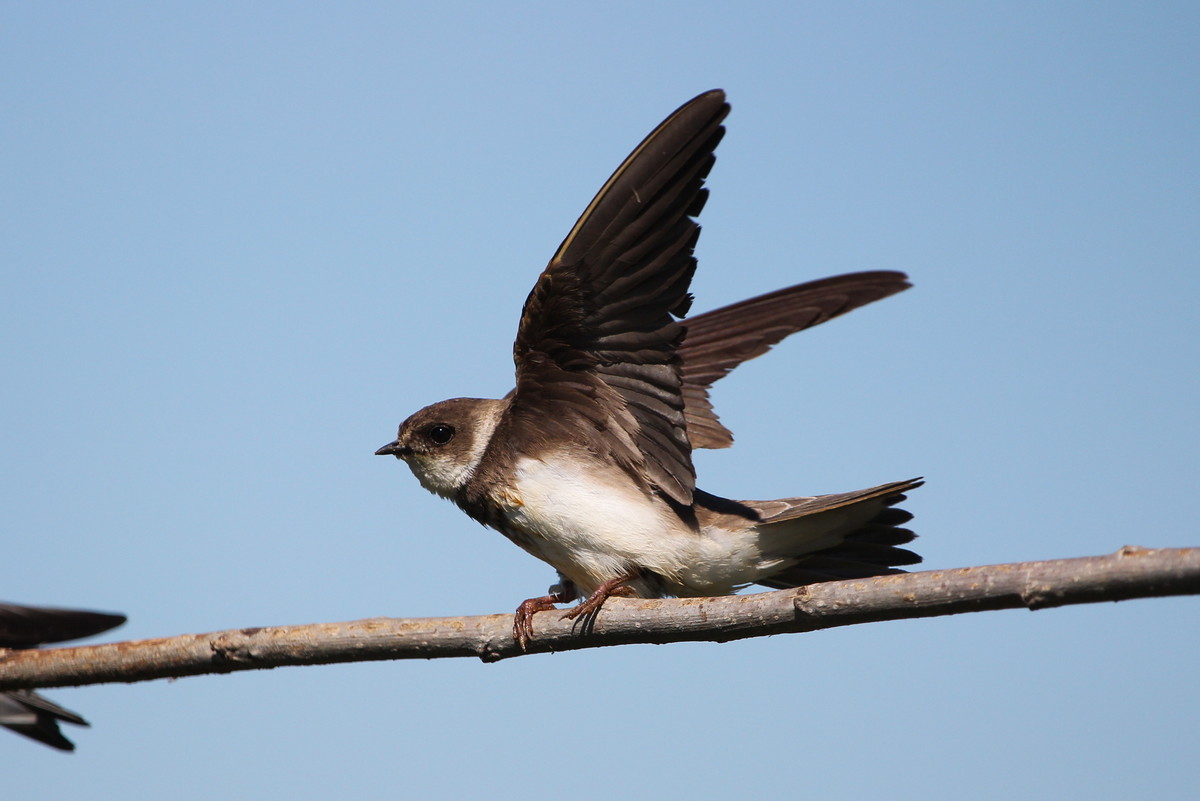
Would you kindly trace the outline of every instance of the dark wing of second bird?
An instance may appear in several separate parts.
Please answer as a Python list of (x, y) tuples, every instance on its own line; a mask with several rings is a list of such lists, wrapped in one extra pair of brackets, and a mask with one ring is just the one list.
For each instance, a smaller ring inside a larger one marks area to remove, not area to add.
[[(66, 641), (93, 635), (115, 627), (125, 622), (126, 616), (82, 610), (35, 607), (0, 603), (0, 648), (33, 648), (45, 643)], [(74, 744), (61, 733), (58, 723), (64, 722), (87, 726), (85, 719), (29, 689), (0, 693), (0, 725), (62, 751), (74, 751)]]

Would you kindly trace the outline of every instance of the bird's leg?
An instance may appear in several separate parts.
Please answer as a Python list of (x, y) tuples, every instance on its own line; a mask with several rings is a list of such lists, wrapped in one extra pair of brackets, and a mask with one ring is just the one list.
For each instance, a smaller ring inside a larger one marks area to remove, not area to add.
[(641, 571), (633, 570), (619, 577), (604, 582), (584, 600), (579, 604), (563, 614), (562, 619), (574, 619), (583, 616), (585, 621), (593, 618), (599, 611), (604, 602), (610, 597), (633, 597), (637, 595), (634, 588), (626, 584), (641, 577)]
[(533, 637), (532, 621), (533, 615), (539, 612), (553, 609), (556, 604), (568, 603), (578, 597), (578, 592), (575, 586), (571, 581), (560, 575), (560, 582), (549, 588), (549, 595), (528, 599), (522, 602), (517, 609), (514, 618), (513, 635), (522, 651), (527, 650), (528, 643)]

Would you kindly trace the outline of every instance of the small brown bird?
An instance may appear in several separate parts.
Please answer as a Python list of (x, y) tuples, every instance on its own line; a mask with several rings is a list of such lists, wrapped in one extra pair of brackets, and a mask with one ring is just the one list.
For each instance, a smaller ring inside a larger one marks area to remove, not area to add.
[(724, 595), (754, 583), (780, 589), (820, 581), (895, 573), (921, 559), (902, 547), (916, 536), (900, 526), (912, 517), (895, 506), (921, 479), (890, 483), (856, 492), (765, 501), (733, 501), (696, 489), (691, 449), (729, 447), (733, 436), (716, 418), (708, 399), (708, 387), (738, 365), (793, 333), (909, 287), (906, 277), (898, 272), (861, 272), (802, 284), (681, 321), (692, 303), (689, 287), (696, 265), (697, 218), (708, 195), (704, 186), (729, 108), (722, 90), (707, 91), (675, 111), (640, 144), (601, 188), (552, 258), (525, 302), (515, 343), (516, 388), (501, 400), (457, 398), (425, 407), (403, 422), (394, 441), (375, 452), (404, 460), (425, 489), (444, 497), (558, 571), (560, 581), (547, 594), (521, 603), (514, 622), (514, 638), (526, 648), (535, 612), (584, 597), (566, 616), (593, 615), (610, 595), (644, 597)]

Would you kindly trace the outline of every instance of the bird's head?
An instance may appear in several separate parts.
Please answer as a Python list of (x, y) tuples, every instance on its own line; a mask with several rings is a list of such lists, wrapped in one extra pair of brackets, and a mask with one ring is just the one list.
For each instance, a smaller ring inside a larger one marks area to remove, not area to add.
[(480, 461), (507, 401), (466, 398), (459, 398), (440, 402), (424, 408), (412, 415), (400, 425), (396, 439), (376, 451), (376, 455), (391, 455), (406, 462), (425, 489), (447, 498), (466, 484)]

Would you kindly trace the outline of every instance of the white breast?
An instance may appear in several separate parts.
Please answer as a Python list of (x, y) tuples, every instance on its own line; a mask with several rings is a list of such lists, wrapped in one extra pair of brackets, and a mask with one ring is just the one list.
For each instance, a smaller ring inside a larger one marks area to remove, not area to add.
[(699, 535), (687, 529), (663, 501), (639, 491), (626, 475), (616, 467), (560, 455), (538, 459), (524, 458), (518, 462), (514, 475), (519, 505), (509, 505), (509, 522), (530, 537), (529, 549), (573, 581), (582, 592), (590, 593), (599, 583), (628, 573), (634, 567), (644, 567), (671, 581), (689, 561)]
[(757, 533), (752, 527), (731, 532), (721, 529), (691, 530), (660, 498), (640, 491), (625, 473), (614, 466), (562, 454), (538, 459), (524, 458), (518, 462), (514, 475), (517, 495), (504, 504), (509, 523), (525, 535), (519, 544), (569, 578), (586, 595), (605, 581), (625, 575), (635, 568), (647, 569), (660, 579), (631, 583), (640, 597), (653, 597), (660, 594), (691, 596), (727, 594), (759, 577), (762, 559), (757, 544)]

